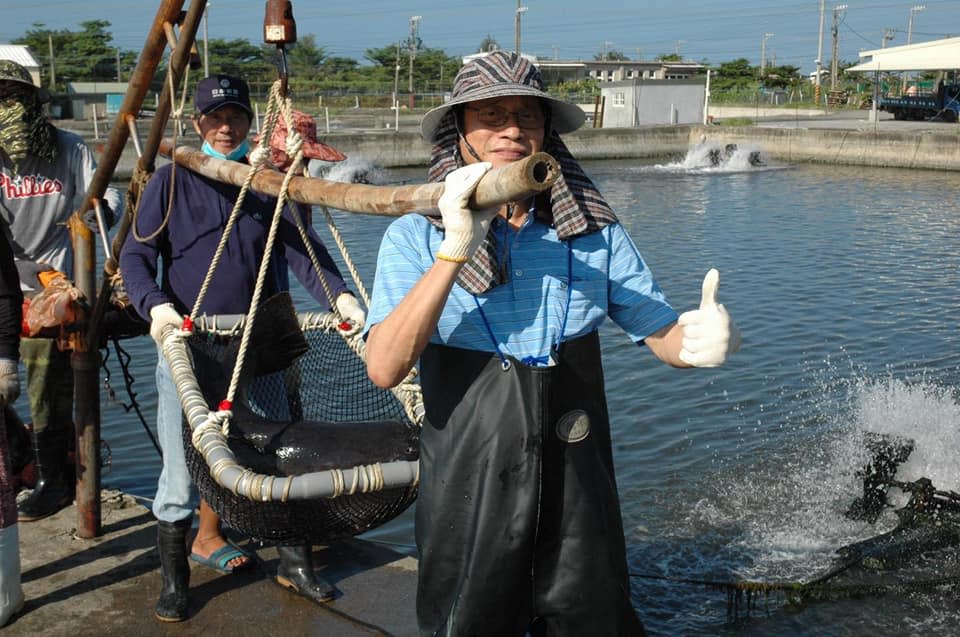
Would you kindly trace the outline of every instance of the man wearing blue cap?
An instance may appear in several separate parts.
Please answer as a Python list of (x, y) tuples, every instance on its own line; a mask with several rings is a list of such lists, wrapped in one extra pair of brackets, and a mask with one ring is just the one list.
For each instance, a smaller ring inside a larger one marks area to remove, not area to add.
[[(416, 537), (419, 554), (417, 613), (421, 635), (567, 636), (602, 635), (606, 637), (643, 635), (643, 627), (632, 607), (597, 329), (609, 316), (636, 342), (673, 367), (719, 366), (738, 346), (740, 335), (726, 311), (715, 299), (718, 274), (712, 269), (704, 281), (701, 308), (678, 317), (623, 226), (559, 137), (583, 125), (583, 110), (544, 93), (540, 73), (530, 61), (501, 50), (467, 63), (456, 76), (451, 100), (425, 114), (421, 126), (423, 137), (434, 144), (429, 179), (445, 182), (439, 217), (405, 216), (390, 224), (381, 244), (368, 322), (367, 359), (369, 378), (384, 388), (398, 384), (418, 361), (425, 411), (420, 443), (421, 480), (416, 511)], [(503, 166), (543, 150), (559, 161), (562, 174), (548, 192), (487, 211), (471, 211), (467, 204), (479, 180), (490, 168)]]
[[(163, 585), (156, 609), (157, 619), (168, 623), (187, 619), (189, 571), (184, 545), (191, 524), (195, 498), (183, 448), (181, 406), (167, 362), (159, 350), (161, 335), (168, 324), (180, 328), (184, 316), (190, 314), (237, 199), (240, 188), (213, 180), (183, 168), (175, 171), (172, 164), (158, 169), (145, 188), (135, 224), (119, 258), (129, 299), (140, 314), (151, 323), (150, 333), (158, 343), (157, 387), (158, 393), (157, 430), (163, 453), (163, 465), (152, 510), (158, 520), (158, 537)], [(199, 310), (209, 315), (235, 315), (248, 313), (277, 199), (250, 191), (245, 196), (241, 214), (236, 218), (227, 243)], [(223, 159), (245, 162), (253, 113), (246, 81), (218, 74), (203, 79), (196, 85), (194, 126), (201, 139), (203, 153)], [(287, 205), (278, 233), (278, 244), (265, 296), (287, 289), (287, 264), (315, 300), (328, 307), (327, 294), (305, 248), (292, 215), (304, 213)], [(226, 573), (251, 564), (251, 557), (226, 541), (221, 532), (219, 516), (201, 499), (199, 528), (192, 545), (191, 559)], [(314, 575), (308, 547), (281, 547), (280, 582), (312, 601), (322, 602), (334, 597), (334, 588)], [(365, 316), (327, 251), (307, 220), (308, 234), (339, 312), (359, 328)]]

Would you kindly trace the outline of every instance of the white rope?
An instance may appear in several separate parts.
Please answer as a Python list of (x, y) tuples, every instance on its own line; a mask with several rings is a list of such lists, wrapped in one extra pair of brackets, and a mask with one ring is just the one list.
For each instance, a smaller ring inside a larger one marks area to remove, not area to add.
[(370, 304), (370, 299), (357, 269), (347, 250), (346, 245), (342, 238), (342, 235), (337, 227), (331, 214), (326, 206), (320, 206), (327, 222), (328, 228), (342, 256), (365, 307), (369, 308)]
[[(225, 399), (229, 405), (234, 401), (247, 350), (269, 265), (282, 210), (282, 202), (278, 201), (271, 224), (253, 295), (248, 312), (248, 316), (230, 383)], [(245, 198), (256, 172), (266, 163), (268, 155), (265, 151), (250, 154), (250, 166), (213, 258), (206, 274), (190, 317), (195, 322), (205, 296), (224, 251), (228, 240), (236, 221), (241, 213)], [(272, 87), (268, 104), (266, 120), (265, 135), (270, 135), (276, 122), (276, 104), (279, 96), (280, 84), (279, 79)], [(283, 186), (285, 192), (290, 179), (285, 179)], [(228, 422), (223, 427), (228, 431)]]

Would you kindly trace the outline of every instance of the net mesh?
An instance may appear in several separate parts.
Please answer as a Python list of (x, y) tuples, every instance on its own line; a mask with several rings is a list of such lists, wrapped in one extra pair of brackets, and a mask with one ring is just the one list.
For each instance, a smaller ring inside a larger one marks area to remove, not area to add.
[[(364, 362), (335, 329), (315, 326), (302, 329), (310, 349), (282, 371), (245, 380), (234, 410), (235, 417), (230, 426), (229, 444), (241, 464), (261, 472), (280, 476), (299, 473), (291, 470), (284, 454), (296, 447), (312, 447), (304, 450), (308, 472), (395, 460), (416, 460), (419, 431), (393, 393), (376, 386), (368, 379)], [(287, 544), (320, 543), (365, 532), (396, 517), (416, 499), (416, 486), (312, 500), (257, 502), (238, 496), (215, 482), (202, 455), (191, 445), (189, 424), (184, 420), (184, 443), (188, 467), (201, 495), (228, 525), (250, 537)], [(224, 398), (240, 336), (212, 338), (210, 334), (196, 334), (187, 340), (199, 384), (209, 405), (214, 406)], [(272, 354), (270, 346), (260, 348), (262, 356)], [(243, 367), (257, 369), (257, 363), (248, 360)]]

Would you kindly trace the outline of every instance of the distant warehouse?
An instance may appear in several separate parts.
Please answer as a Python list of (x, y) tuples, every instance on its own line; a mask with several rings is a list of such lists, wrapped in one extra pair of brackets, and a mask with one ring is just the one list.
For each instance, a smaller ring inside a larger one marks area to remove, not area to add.
[(635, 79), (601, 84), (602, 112), (602, 124), (603, 128), (632, 127), (643, 125), (694, 124), (703, 122), (706, 78), (684, 79)]

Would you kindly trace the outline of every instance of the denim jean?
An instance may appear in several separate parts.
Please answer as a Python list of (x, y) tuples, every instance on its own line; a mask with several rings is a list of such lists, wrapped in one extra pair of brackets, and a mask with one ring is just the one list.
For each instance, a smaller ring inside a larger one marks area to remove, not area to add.
[[(156, 371), (157, 403), (157, 436), (163, 455), (162, 468), (153, 505), (153, 513), (159, 521), (174, 522), (189, 518), (199, 502), (198, 492), (194, 486), (186, 462), (182, 436), (183, 421), (182, 406), (168, 364), (158, 349), (158, 361)], [(253, 413), (277, 420), (289, 420), (291, 416), (285, 401), (277, 398), (286, 395), (286, 386), (283, 373), (275, 373), (254, 380), (245, 393), (244, 400)]]
[(157, 519), (166, 522), (175, 522), (189, 518), (199, 502), (198, 494), (192, 482), (185, 458), (182, 435), (182, 409), (169, 367), (164, 357), (158, 350), (158, 361), (156, 371), (157, 399), (157, 437), (163, 453), (162, 469), (158, 481), (157, 491), (153, 504), (153, 513)]

